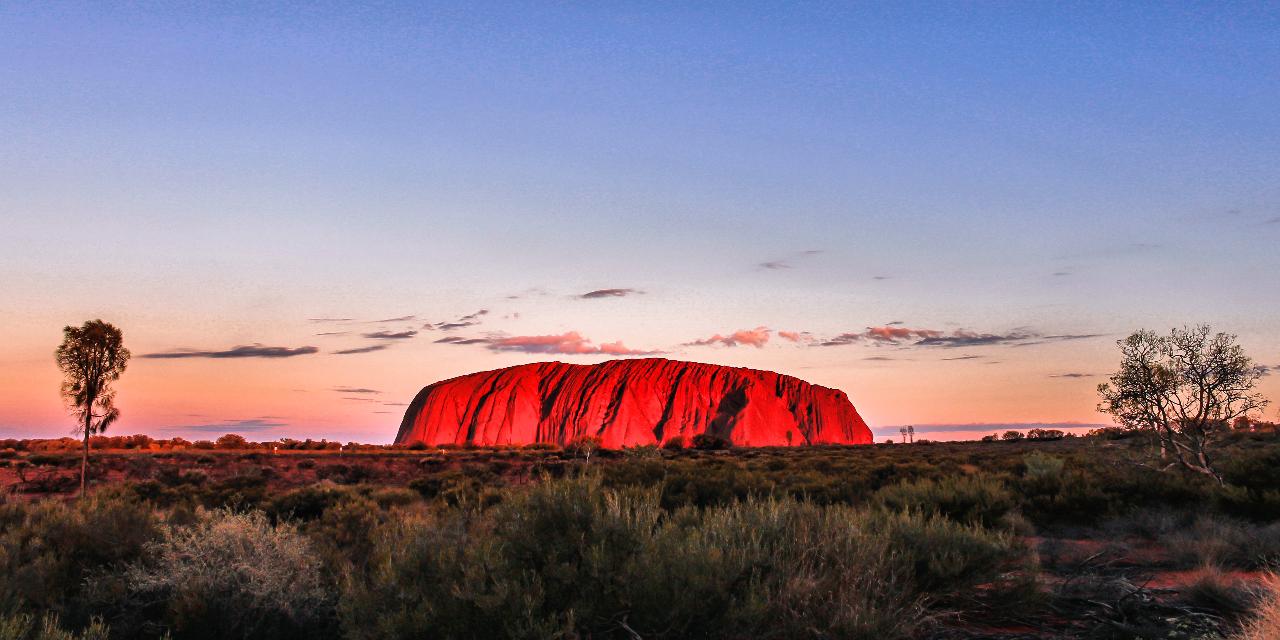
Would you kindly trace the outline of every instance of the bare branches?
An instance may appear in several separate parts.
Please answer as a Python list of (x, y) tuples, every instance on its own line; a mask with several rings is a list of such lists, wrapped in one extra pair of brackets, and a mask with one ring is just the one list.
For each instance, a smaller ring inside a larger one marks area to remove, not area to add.
[(1141, 330), (1118, 342), (1122, 355), (1120, 370), (1097, 388), (1102, 399), (1098, 410), (1111, 414), (1123, 428), (1153, 432), (1157, 439), (1162, 460), (1172, 455), (1181, 467), (1222, 480), (1212, 465), (1210, 449), (1218, 435), (1226, 431), (1231, 420), (1266, 407), (1267, 400), (1254, 391), (1260, 373), (1237, 343), (1235, 336), (1223, 333), (1211, 334), (1209, 326), (1202, 325), (1191, 328), (1174, 329), (1165, 337), (1148, 330)]

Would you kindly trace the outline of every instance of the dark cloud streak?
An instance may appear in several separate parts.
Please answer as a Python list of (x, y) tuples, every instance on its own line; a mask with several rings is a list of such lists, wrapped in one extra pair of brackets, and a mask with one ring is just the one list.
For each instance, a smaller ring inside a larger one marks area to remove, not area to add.
[(634, 294), (641, 294), (643, 292), (633, 288), (611, 288), (607, 289), (601, 289), (588, 292), (578, 296), (583, 299), (596, 299), (622, 297)]
[(251, 345), (236, 346), (229, 349), (217, 351), (209, 351), (186, 349), (178, 349), (162, 352), (143, 354), (138, 357), (149, 359), (174, 359), (197, 358), (227, 359), (234, 358), (284, 358), (317, 353), (319, 348), (312, 346), (306, 346), (294, 348), (265, 346), (257, 343)]
[(361, 334), (363, 337), (372, 339), (399, 340), (413, 338), (419, 333), (415, 330), (406, 330), (401, 332), (379, 331)]
[(379, 351), (386, 349), (391, 345), (384, 343), (346, 349), (332, 352), (332, 353), (340, 355), (345, 355), (367, 353)]

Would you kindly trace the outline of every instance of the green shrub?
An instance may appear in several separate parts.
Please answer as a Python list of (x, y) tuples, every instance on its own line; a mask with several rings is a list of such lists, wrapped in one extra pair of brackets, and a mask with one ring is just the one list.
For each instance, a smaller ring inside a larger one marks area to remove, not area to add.
[(1015, 497), (999, 480), (986, 476), (953, 476), (938, 480), (921, 480), (901, 483), (880, 489), (875, 496), (877, 503), (891, 510), (936, 513), (961, 523), (979, 524), (989, 527), (999, 526), (1003, 518), (1016, 507)]
[(314, 520), (320, 517), (331, 507), (350, 494), (350, 490), (328, 482), (321, 482), (286, 492), (273, 498), (264, 507), (264, 512), (274, 520), (291, 519), (306, 521)]
[(1034, 451), (1024, 456), (1023, 461), (1026, 471), (1026, 477), (1034, 481), (1049, 482), (1055, 482), (1060, 479), (1065, 465), (1065, 460), (1055, 456), (1045, 454), (1039, 451)]
[(151, 509), (139, 501), (119, 493), (98, 492), (81, 501), (69, 504), (54, 500), (45, 500), (30, 504), (10, 503), (0, 505), (0, 611), (33, 611), (59, 614), (67, 623), (85, 625), (97, 608), (99, 595), (115, 590), (116, 576), (112, 570), (141, 556), (144, 546), (159, 535), (159, 523)]
[(352, 638), (442, 637), (447, 638), (582, 637), (635, 636), (649, 638), (841, 637), (894, 639), (912, 637), (930, 617), (928, 602), (970, 593), (977, 584), (993, 582), (1003, 571), (1023, 566), (1026, 554), (1008, 535), (921, 514), (877, 514), (845, 506), (824, 507), (788, 499), (754, 498), (701, 509), (689, 506), (666, 512), (656, 490), (606, 489), (596, 477), (546, 482), (515, 493), (490, 510), (458, 508), (390, 520), (379, 528), (367, 577), (353, 581), (341, 604), (344, 631)]

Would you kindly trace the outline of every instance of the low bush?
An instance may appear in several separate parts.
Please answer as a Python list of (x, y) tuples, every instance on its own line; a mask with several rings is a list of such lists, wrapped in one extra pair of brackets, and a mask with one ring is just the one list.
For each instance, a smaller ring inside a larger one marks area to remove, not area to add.
[(79, 633), (66, 630), (62, 627), (58, 616), (48, 612), (38, 621), (31, 614), (19, 613), (10, 615), (0, 615), (0, 640), (106, 640), (110, 637), (108, 627), (99, 620), (95, 620)]
[(151, 508), (137, 500), (118, 493), (101, 492), (72, 504), (49, 500), (29, 504), (13, 502), (0, 505), (0, 612), (26, 610), (60, 615), (65, 622), (75, 625), (87, 625), (92, 615), (102, 611), (99, 596), (109, 597), (118, 587), (118, 574), (113, 570), (140, 557), (144, 546), (159, 536), (159, 523)]
[(879, 514), (844, 506), (822, 507), (789, 499), (752, 499), (704, 509), (685, 507), (665, 512), (655, 490), (607, 489), (595, 478), (546, 482), (509, 496), (502, 504), (485, 511), (458, 509), (392, 520), (379, 529), (367, 580), (355, 582), (342, 604), (345, 631), (352, 638), (448, 637), (453, 638), (564, 637), (726, 638), (799, 636), (908, 638), (930, 619), (930, 602), (970, 591), (1013, 567), (1025, 567), (1025, 553), (1009, 536), (919, 513)]
[(1226, 567), (1250, 570), (1275, 566), (1280, 560), (1280, 523), (1262, 526), (1217, 516), (1198, 516), (1188, 524), (1158, 533), (1157, 538), (1168, 551), (1171, 559), (1178, 567), (1199, 567), (1203, 566)]
[(234, 637), (313, 638), (334, 636), (326, 614), (332, 610), (332, 589), (323, 581), (320, 563), (307, 539), (288, 523), (272, 524), (262, 512), (238, 513), (220, 510), (201, 513), (191, 526), (166, 526), (160, 539), (147, 545), (146, 557), (132, 564), (126, 574), (130, 590), (139, 602), (157, 603), (163, 623), (182, 638), (227, 638)]
[(988, 527), (998, 527), (1008, 514), (1016, 508), (1017, 504), (1014, 496), (1001, 481), (987, 476), (954, 476), (939, 480), (923, 480), (901, 483), (880, 489), (876, 494), (875, 501), (887, 509), (898, 511), (936, 513), (961, 523), (978, 524)]
[(1231, 640), (1273, 640), (1280, 637), (1280, 577), (1275, 574), (1268, 574), (1264, 581), (1259, 600), (1250, 618), (1244, 625), (1240, 633), (1232, 637)]
[(1182, 601), (1197, 609), (1211, 612), (1215, 615), (1230, 620), (1240, 619), (1248, 613), (1254, 604), (1255, 599), (1248, 588), (1238, 580), (1233, 579), (1217, 568), (1208, 566), (1200, 569), (1194, 579), (1181, 590), (1180, 597)]
[(707, 451), (714, 450), (727, 450), (733, 447), (733, 443), (729, 438), (716, 435), (709, 433), (701, 433), (692, 437), (691, 444), (694, 449)]

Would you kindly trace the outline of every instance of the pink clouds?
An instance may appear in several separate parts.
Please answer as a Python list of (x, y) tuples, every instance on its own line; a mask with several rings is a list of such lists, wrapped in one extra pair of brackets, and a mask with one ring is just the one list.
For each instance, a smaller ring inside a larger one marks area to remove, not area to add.
[(807, 343), (812, 341), (813, 339), (812, 335), (808, 332), (799, 332), (780, 330), (777, 333), (779, 337), (791, 342), (800, 343)]
[(940, 336), (942, 332), (937, 330), (923, 329), (913, 329), (904, 327), (892, 326), (884, 326), (882, 327), (868, 327), (866, 331), (863, 335), (870, 339), (885, 342), (897, 342), (903, 340), (914, 338), (924, 338)]
[(697, 340), (684, 344), (684, 346), (699, 346), (722, 345), (728, 347), (734, 347), (742, 345), (749, 345), (762, 349), (769, 339), (771, 330), (764, 326), (760, 326), (753, 329), (738, 330), (727, 336), (717, 334), (705, 339)]
[(930, 329), (916, 329), (898, 326), (882, 326), (880, 327), (868, 327), (864, 332), (848, 333), (843, 333), (819, 343), (819, 346), (835, 346), (846, 345), (868, 340), (878, 344), (897, 344), (910, 340), (922, 340), (941, 337), (944, 332)]
[(513, 352), (572, 355), (595, 354), (620, 355), (652, 355), (660, 352), (630, 349), (620, 341), (595, 345), (575, 330), (558, 335), (522, 336), (500, 337), (486, 339), (486, 348), (495, 351), (509, 351)]

